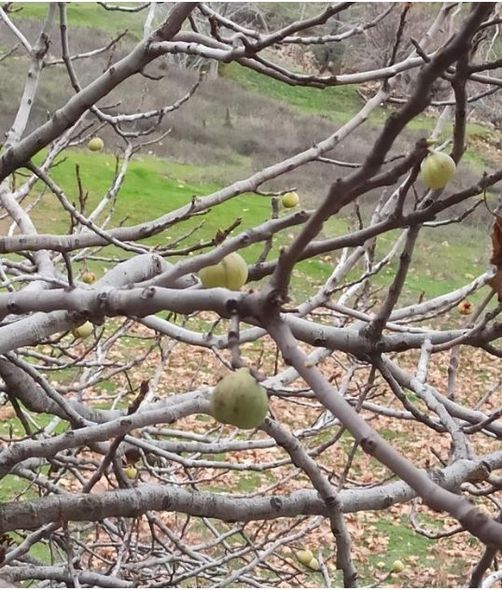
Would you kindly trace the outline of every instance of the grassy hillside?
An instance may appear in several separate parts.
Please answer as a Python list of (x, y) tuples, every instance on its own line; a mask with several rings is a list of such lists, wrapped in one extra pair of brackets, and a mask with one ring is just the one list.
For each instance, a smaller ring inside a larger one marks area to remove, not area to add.
[[(156, 218), (189, 202), (193, 196), (209, 195), (223, 185), (204, 180), (204, 176), (212, 176), (211, 168), (178, 164), (150, 156), (138, 156), (131, 164), (126, 179), (113, 208), (112, 225), (122, 223), (129, 225)], [(413, 266), (408, 277), (403, 297), (407, 301), (416, 301), (420, 295), (436, 296), (465, 284), (485, 268), (489, 250), (488, 233), (474, 227), (459, 227), (455, 225), (437, 229), (426, 228), (421, 231)], [(148, 244), (165, 246), (197, 227), (196, 232), (179, 245), (183, 247), (213, 238), (218, 230), (228, 227), (239, 217), (243, 221), (233, 234), (257, 225), (270, 217), (271, 203), (268, 198), (248, 193), (212, 209), (206, 215), (193, 218), (147, 240)], [(111, 154), (91, 153), (85, 150), (68, 151), (65, 161), (54, 168), (53, 175), (72, 201), (76, 198), (76, 186), (75, 167), (78, 162), (84, 190), (88, 193), (87, 212), (91, 211), (93, 207), (105, 193), (113, 178), (115, 161)], [(326, 280), (339, 253), (329, 255), (301, 263), (294, 272), (293, 287), (295, 295), (299, 298), (310, 294)], [(55, 196), (45, 193), (32, 214), (40, 232), (65, 232), (69, 226), (69, 216), (63, 213)], [(343, 235), (353, 222), (343, 217), (328, 220), (323, 229), (323, 237)], [(276, 258), (280, 246), (289, 243), (298, 230), (289, 229), (275, 239), (270, 258)], [(391, 232), (377, 240), (377, 253), (383, 256), (391, 247), (397, 232)], [(377, 277), (376, 286), (382, 288), (389, 284), (395, 271), (395, 262)], [(254, 263), (262, 250), (262, 245), (252, 245), (244, 250), (243, 255), (249, 263)], [(88, 266), (98, 273), (104, 272), (104, 262), (90, 261)], [(106, 247), (103, 252), (107, 255), (119, 255), (115, 247)], [(351, 273), (349, 280), (356, 278), (356, 273)]]
[[(226, 64), (221, 69), (222, 76), (237, 83), (243, 88), (255, 94), (277, 100), (294, 108), (303, 113), (324, 118), (341, 125), (360, 110), (364, 103), (354, 86), (337, 86), (320, 89), (288, 85), (262, 75), (250, 69), (234, 64)], [(464, 155), (464, 161), (481, 173), (486, 166), (494, 165), (494, 154), (479, 148), (479, 140), (487, 146), (497, 146), (502, 140), (502, 133), (479, 122), (470, 121), (467, 125), (467, 149)], [(413, 138), (430, 135), (436, 124), (436, 114), (432, 111), (427, 115), (416, 116), (408, 125), (407, 130)], [(374, 129), (379, 129), (392, 110), (388, 107), (383, 107), (371, 114), (366, 125)], [(452, 138), (453, 123), (449, 122), (445, 125), (440, 138), (441, 142)]]
[(362, 106), (362, 99), (358, 96), (355, 88), (351, 86), (341, 86), (321, 89), (297, 86), (290, 86), (279, 81), (264, 76), (250, 69), (244, 68), (236, 64), (228, 64), (221, 68), (223, 77), (233, 80), (247, 90), (275, 99), (292, 106), (307, 114), (325, 117), (341, 124), (345, 123), (349, 117), (356, 113)]
[[(90, 2), (86, 3), (78, 2), (67, 2), (67, 11), (68, 23), (70, 28), (76, 27), (97, 29), (111, 33), (115, 35), (126, 30), (133, 36), (137, 38), (141, 37), (144, 15), (141, 13), (116, 11), (110, 12), (106, 10), (96, 2)], [(11, 15), (14, 20), (24, 19), (36, 21), (42, 21), (47, 14), (47, 3), (41, 2), (25, 3), (27, 2), (17, 2), (15, 8), (17, 9)], [(132, 7), (140, 3), (131, 3), (127, 5)]]

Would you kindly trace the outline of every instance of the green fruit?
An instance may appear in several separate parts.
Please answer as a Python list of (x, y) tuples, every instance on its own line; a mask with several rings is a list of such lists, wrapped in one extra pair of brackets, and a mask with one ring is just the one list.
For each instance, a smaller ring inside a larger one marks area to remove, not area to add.
[(314, 557), (313, 553), (309, 550), (300, 550), (295, 553), (295, 555), (297, 559), (302, 565), (309, 566), (310, 562), (314, 559)]
[(201, 281), (204, 288), (222, 287), (226, 286), (226, 275), (225, 268), (222, 260), (220, 263), (203, 268), (199, 272), (199, 277)]
[(400, 560), (395, 560), (397, 561), (394, 561), (391, 567), (391, 572), (394, 573), (399, 573), (403, 571), (404, 571), (405, 567), (404, 563)]
[(244, 259), (237, 253), (231, 253), (222, 259), (218, 264), (209, 266), (204, 268), (199, 271), (199, 277), (204, 288), (225, 287), (232, 290), (239, 290), (246, 282), (248, 275), (248, 266)]
[(313, 558), (307, 566), (311, 569), (317, 571), (319, 571), (320, 567), (318, 560), (315, 558)]
[(123, 471), (127, 478), (131, 480), (135, 480), (137, 478), (138, 474), (138, 470), (133, 466), (128, 466), (123, 468)]
[(281, 202), (284, 208), (291, 208), (295, 207), (299, 204), (300, 200), (298, 194), (295, 192), (286, 192), (282, 197)]
[(75, 338), (85, 338), (89, 336), (93, 333), (93, 325), (90, 321), (86, 321), (86, 322), (79, 326), (72, 329), (72, 334), (73, 334)]
[(423, 183), (427, 188), (434, 189), (444, 188), (455, 174), (456, 169), (456, 165), (453, 159), (448, 155), (442, 152), (432, 151), (423, 161), (421, 165), (421, 179)]
[(103, 149), (104, 145), (104, 144), (103, 140), (99, 137), (94, 137), (89, 140), (87, 146), (90, 151), (99, 151)]
[(259, 385), (247, 368), (242, 368), (226, 375), (213, 390), (211, 401), (210, 412), (219, 422), (236, 426), (242, 429), (252, 429), (261, 425), (268, 411), (268, 397), (264, 388)]
[(87, 284), (91, 284), (95, 282), (96, 278), (96, 276), (93, 272), (87, 271), (82, 274), (82, 281)]

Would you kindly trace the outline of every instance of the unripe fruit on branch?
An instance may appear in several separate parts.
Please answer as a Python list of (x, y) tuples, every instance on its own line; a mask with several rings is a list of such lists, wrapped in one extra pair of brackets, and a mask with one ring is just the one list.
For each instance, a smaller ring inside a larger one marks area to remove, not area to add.
[(211, 415), (219, 422), (236, 426), (242, 429), (252, 429), (261, 425), (268, 411), (268, 397), (264, 388), (259, 385), (247, 368), (240, 368), (224, 377), (213, 390), (210, 405)]
[(199, 277), (204, 288), (224, 287), (233, 290), (239, 290), (246, 282), (248, 275), (248, 266), (244, 259), (237, 253), (231, 253), (222, 259), (218, 264), (209, 266), (204, 268), (199, 271)]
[(310, 569), (315, 571), (319, 571), (320, 567), (318, 560), (314, 557), (307, 565)]
[(472, 313), (473, 309), (473, 305), (470, 301), (466, 300), (462, 300), (458, 305), (457, 308), (458, 312), (462, 315), (469, 315)]
[(299, 204), (300, 200), (298, 194), (295, 192), (286, 192), (282, 197), (281, 202), (283, 207), (286, 208), (291, 208), (295, 207)]
[(138, 475), (138, 471), (137, 468), (131, 465), (131, 466), (124, 467), (123, 470), (124, 473), (128, 479), (132, 480), (136, 479)]
[(103, 140), (99, 137), (94, 137), (89, 140), (87, 146), (90, 151), (99, 151), (103, 149), (104, 145), (104, 144)]
[(432, 189), (437, 189), (444, 188), (455, 174), (456, 169), (456, 165), (453, 159), (448, 155), (442, 152), (433, 151), (422, 161), (421, 168), (421, 180), (426, 187)]
[(96, 278), (96, 276), (92, 271), (87, 271), (83, 273), (81, 278), (83, 282), (87, 284), (91, 284), (95, 282)]
[(306, 566), (310, 565), (309, 564), (314, 558), (312, 551), (308, 550), (300, 550), (294, 553), (296, 557), (300, 563)]
[(86, 321), (86, 322), (79, 326), (72, 329), (72, 334), (73, 334), (75, 338), (85, 338), (91, 335), (93, 331), (93, 325), (90, 321)]

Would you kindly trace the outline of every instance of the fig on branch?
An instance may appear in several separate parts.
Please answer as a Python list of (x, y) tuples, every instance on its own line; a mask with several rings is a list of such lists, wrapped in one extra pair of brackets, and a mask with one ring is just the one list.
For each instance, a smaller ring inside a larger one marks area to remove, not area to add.
[(293, 191), (294, 192), (288, 192), (283, 195), (281, 201), (283, 207), (286, 208), (291, 208), (295, 207), (299, 204), (300, 200), (298, 195), (297, 193)]
[(213, 417), (219, 422), (236, 426), (242, 429), (252, 429), (261, 425), (268, 411), (268, 397), (264, 388), (258, 384), (247, 368), (240, 368), (224, 377), (213, 390), (210, 406), (210, 411)]
[(99, 137), (94, 137), (89, 140), (87, 146), (90, 151), (100, 151), (104, 148), (104, 144), (103, 140)]
[(96, 280), (96, 276), (93, 272), (89, 271), (87, 271), (83, 273), (81, 278), (83, 282), (87, 284), (91, 284), (95, 282)]
[(224, 287), (233, 290), (239, 290), (246, 282), (248, 275), (248, 267), (246, 262), (239, 254), (234, 252), (223, 258), (218, 264), (209, 266), (204, 268), (199, 271), (199, 277), (204, 288)]
[(309, 566), (310, 563), (314, 558), (312, 551), (308, 550), (300, 550), (295, 553), (295, 555), (297, 559), (302, 565)]
[(86, 321), (86, 322), (79, 326), (72, 329), (72, 333), (75, 338), (86, 338), (92, 334), (93, 330), (93, 325), (90, 321)]
[(456, 169), (456, 165), (453, 159), (448, 155), (442, 152), (433, 151), (422, 161), (421, 168), (421, 180), (426, 187), (432, 189), (437, 189), (444, 188), (455, 174)]
[(123, 471), (127, 478), (131, 480), (135, 480), (138, 476), (138, 472), (137, 468), (131, 465), (128, 466), (123, 468)]

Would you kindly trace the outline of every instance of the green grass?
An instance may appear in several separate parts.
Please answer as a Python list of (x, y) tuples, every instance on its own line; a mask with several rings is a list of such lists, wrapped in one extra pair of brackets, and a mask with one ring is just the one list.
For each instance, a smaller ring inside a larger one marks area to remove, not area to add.
[[(402, 584), (406, 587), (406, 570), (417, 574), (416, 568), (438, 566), (435, 560), (424, 561), (435, 545), (435, 541), (418, 534), (411, 529), (409, 524), (402, 519), (398, 522), (392, 521), (384, 515), (372, 523), (377, 533), (384, 534), (389, 540), (386, 551), (370, 553), (367, 564), (361, 568), (361, 583), (374, 583), (374, 575), (367, 575), (367, 570), (378, 570), (382, 573), (390, 572), (394, 560), (401, 560), (405, 565), (405, 571), (401, 574), (394, 574), (390, 576), (386, 585), (395, 584)], [(418, 565), (411, 565), (410, 557), (416, 556), (420, 558)]]
[[(126, 226), (132, 225), (156, 218), (191, 202), (192, 198), (210, 194), (222, 187), (213, 183), (195, 183), (191, 181), (201, 171), (191, 167), (177, 164), (143, 155), (132, 162), (116, 203), (111, 225), (124, 221)], [(256, 195), (243, 195), (211, 210), (205, 216), (197, 216), (163, 233), (161, 239), (157, 236), (144, 241), (152, 245), (165, 245), (199, 224), (203, 224), (191, 241), (207, 240), (213, 237), (218, 229), (223, 229), (239, 218), (243, 220), (239, 229), (253, 227), (267, 218), (270, 210), (270, 200)], [(84, 150), (66, 151), (66, 161), (53, 169), (53, 177), (73, 202), (76, 198), (76, 188), (75, 165), (79, 165), (82, 182), (88, 197), (87, 213), (98, 203), (113, 179), (115, 162), (111, 154), (90, 154)], [(59, 203), (54, 195), (46, 194), (33, 216), (41, 232), (66, 231), (70, 219), (61, 215)]]
[[(111, 226), (123, 222), (127, 226), (157, 218), (190, 202), (193, 197), (208, 195), (219, 189), (222, 185), (203, 179), (217, 177), (218, 169), (179, 164), (149, 156), (141, 156), (131, 162), (127, 176), (116, 203)], [(403, 291), (402, 302), (416, 301), (422, 294), (433, 297), (443, 294), (468, 282), (484, 270), (490, 245), (488, 233), (464, 224), (460, 226), (452, 225), (442, 228), (423, 228), (420, 233), (412, 265)], [(269, 218), (271, 209), (270, 198), (246, 194), (215, 207), (203, 216), (198, 216), (178, 224), (158, 235), (145, 240), (146, 244), (164, 246), (202, 224), (195, 234), (180, 244), (180, 247), (212, 239), (218, 230), (225, 228), (239, 218), (243, 221), (233, 234), (254, 227)], [(72, 201), (76, 201), (76, 186), (75, 168), (78, 163), (84, 189), (88, 194), (87, 212), (91, 211), (112, 181), (115, 167), (114, 155), (107, 153), (91, 153), (85, 150), (71, 150), (66, 152), (64, 161), (53, 169), (54, 178)], [(294, 270), (292, 287), (295, 301), (310, 295), (328, 278), (340, 253), (335, 253), (299, 263)], [(53, 195), (45, 194), (32, 215), (40, 232), (67, 232), (69, 225), (68, 214), (62, 214), (58, 201)], [(338, 217), (328, 220), (323, 229), (322, 238), (342, 235), (351, 229), (346, 219)], [(377, 275), (373, 285), (382, 288), (389, 287), (397, 268), (399, 253), (392, 264)], [(389, 251), (399, 232), (391, 231), (377, 239), (377, 256), (382, 257)], [(270, 260), (277, 256), (279, 247), (291, 242), (300, 228), (291, 228), (275, 238)], [(254, 263), (262, 249), (262, 245), (256, 244), (243, 249), (243, 254), (248, 263)], [(104, 271), (103, 264), (90, 262), (87, 266), (99, 275)], [(361, 266), (350, 273), (345, 283), (359, 277)], [(108, 246), (102, 253), (118, 255), (118, 249)]]
[(241, 492), (255, 492), (259, 487), (261, 483), (261, 476), (255, 473), (250, 473), (243, 476), (239, 478), (238, 489)]
[[(362, 108), (362, 103), (355, 86), (337, 86), (320, 89), (298, 86), (291, 86), (258, 73), (252, 70), (231, 62), (221, 67), (220, 72), (223, 77), (233, 80), (248, 91), (276, 100), (295, 108), (303, 113), (329, 119), (337, 124), (342, 125)], [(476, 147), (469, 144), (469, 137), (476, 137), (493, 141), (502, 139), (502, 134), (479, 123), (467, 123), (467, 148), (462, 160), (479, 174), (483, 172), (489, 159)], [(408, 131), (427, 137), (432, 133), (437, 121), (435, 116), (420, 115), (412, 119), (406, 127)], [(371, 113), (366, 124), (372, 127), (381, 127), (393, 109), (385, 106)], [(454, 124), (450, 123), (446, 125), (439, 138), (440, 142), (451, 139)]]
[[(124, 221), (126, 226), (157, 218), (190, 202), (193, 196), (207, 196), (222, 187), (218, 184), (202, 181), (203, 176), (215, 176), (215, 171), (188, 165), (178, 164), (148, 156), (142, 156), (131, 162), (126, 179), (118, 197), (110, 227)], [(271, 203), (269, 198), (246, 193), (217, 206), (203, 216), (198, 216), (178, 224), (160, 234), (144, 241), (145, 244), (165, 246), (202, 223), (196, 234), (181, 244), (181, 248), (193, 243), (212, 239), (219, 229), (224, 229), (240, 218), (242, 222), (232, 235), (258, 225), (270, 217)], [(87, 213), (91, 211), (111, 183), (114, 175), (115, 162), (113, 155), (91, 153), (84, 150), (70, 150), (65, 153), (65, 159), (52, 170), (53, 179), (63, 188), (70, 201), (76, 202), (77, 186), (75, 168), (78, 163), (83, 186), (88, 195)], [(40, 233), (67, 233), (69, 226), (69, 215), (62, 212), (56, 196), (46, 193), (33, 213), (33, 219)], [(331, 268), (330, 264), (317, 259), (300, 263), (294, 276), (294, 287), (298, 296), (303, 296), (312, 292), (312, 285), (320, 285), (328, 276)], [(262, 250), (263, 244), (254, 244), (241, 251), (248, 263), (254, 263)], [(298, 229), (293, 229), (276, 238), (271, 256), (277, 257), (279, 247), (289, 242)], [(90, 262), (87, 266), (99, 275), (105, 270), (103, 264)], [(331, 224), (340, 233), (347, 226), (343, 220), (336, 220)], [(120, 253), (115, 247), (106, 247), (102, 253), (108, 255)], [(34, 192), (44, 189), (39, 182)], [(180, 257), (172, 257), (173, 262)]]
[[(21, 497), (23, 501), (36, 500), (39, 496), (36, 484), (32, 484), (29, 480), (25, 479), (13, 474), (9, 474), (1, 479), (1, 486), (0, 501), (5, 503), (16, 501)], [(2, 420), (0, 424), (0, 435), (5, 439), (12, 435), (15, 439), (25, 437), (25, 431), (20, 421), (16, 416), (7, 420)], [(44, 563), (50, 563), (50, 556), (48, 548), (46, 544), (42, 542), (34, 544), (30, 549), (30, 556)], [(39, 428), (43, 428), (47, 426), (54, 417), (48, 414), (31, 414), (34, 418)], [(54, 431), (54, 434), (60, 434), (68, 428), (67, 422), (61, 421)], [(20, 536), (14, 533), (8, 534), (14, 541), (17, 545), (22, 540)], [(45, 466), (40, 469), (40, 474), (47, 475), (49, 467)], [(33, 432), (37, 429), (30, 421)]]
[[(498, 131), (478, 123), (474, 123), (468, 122), (466, 128), (466, 150), (462, 158), (462, 164), (467, 164), (480, 174), (484, 171), (489, 160), (485, 154), (472, 144), (472, 139), (482, 139), (493, 143), (502, 140), (502, 134)], [(408, 130), (420, 133), (425, 137), (432, 133), (437, 123), (437, 118), (430, 116), (420, 115), (411, 120), (407, 126)], [(453, 124), (450, 120), (444, 127), (438, 139), (439, 143), (452, 139), (453, 134)]]
[[(415, 249), (413, 260), (406, 281), (404, 293), (412, 299), (423, 293), (430, 297), (435, 297), (458, 288), (467, 283), (485, 270), (487, 254), (489, 250), (489, 239), (488, 232), (484, 233), (465, 224), (461, 226), (452, 225), (441, 228), (422, 228)], [(376, 284), (383, 286), (388, 286), (394, 277), (398, 264), (399, 252), (392, 264), (377, 277)], [(392, 231), (379, 238), (377, 244), (377, 252), (381, 257), (390, 249), (394, 240), (398, 236), (398, 231)]]
[[(188, 165), (181, 165), (148, 156), (141, 156), (131, 162), (127, 176), (118, 197), (113, 218), (114, 223), (127, 219), (125, 225), (130, 225), (158, 217), (190, 202), (193, 197), (209, 194), (221, 187), (214, 183), (195, 183), (191, 180), (197, 177), (201, 170)], [(78, 163), (83, 186), (88, 195), (88, 210), (98, 203), (114, 177), (115, 160), (112, 154), (92, 154), (84, 150), (74, 150), (65, 152), (65, 160), (53, 169), (52, 175), (70, 199), (75, 200), (77, 187), (75, 168)], [(270, 206), (269, 199), (248, 196), (237, 199), (226, 204), (224, 215), (212, 213), (205, 216), (203, 234), (204, 238), (240, 215), (249, 226), (253, 225), (264, 216)], [(35, 217), (42, 231), (60, 231), (67, 226), (67, 222), (59, 215), (60, 207), (55, 197), (48, 194), (44, 196), (43, 213), (35, 213)], [(200, 223), (200, 217), (191, 223)], [(253, 203), (252, 211), (247, 208)]]
[[(10, 436), (11, 431), (14, 438), (26, 436), (25, 430), (21, 422), (16, 416), (6, 421), (0, 421), (0, 436), (5, 437)], [(36, 415), (36, 425), (29, 422), (33, 432), (34, 432), (38, 429), (46, 428), (54, 417), (51, 414), (41, 413)], [(67, 428), (67, 423), (62, 420), (56, 427), (53, 432), (56, 434), (62, 434)], [(25, 413), (29, 412), (24, 407)]]
[[(0, 494), (1, 501), (6, 503), (9, 502), (14, 501), (16, 497), (27, 489), (30, 485), (29, 481), (21, 478), (16, 475), (7, 475), (2, 479), (1, 490), (1, 496)], [(28, 498), (34, 498), (36, 495), (28, 493)]]
[(244, 88), (249, 91), (269, 97), (294, 107), (307, 114), (313, 114), (326, 117), (340, 123), (344, 123), (349, 117), (357, 112), (361, 106), (361, 100), (358, 96), (354, 87), (340, 86), (320, 89), (298, 86), (291, 86), (260, 74), (251, 69), (245, 68), (237, 64), (227, 64), (221, 70), (223, 76), (236, 82)]
[[(83, 27), (101, 30), (108, 32), (114, 35), (128, 30), (131, 35), (139, 39), (141, 36), (143, 22), (146, 14), (142, 11), (138, 13), (128, 13), (120, 11), (115, 11), (111, 12), (104, 9), (96, 2), (83, 3), (77, 2), (69, 2), (67, 5), (67, 18), (69, 27)], [(47, 15), (48, 3), (26, 3), (20, 2), (15, 4), (16, 11), (10, 14), (13, 20), (22, 19), (36, 20), (42, 22)], [(134, 3), (128, 5), (131, 7)]]
[[(477, 228), (463, 224), (446, 226), (441, 228), (422, 228), (415, 248), (413, 260), (403, 289), (399, 305), (415, 302), (422, 296), (436, 297), (465, 285), (485, 270), (490, 246), (489, 233)], [(398, 251), (391, 263), (372, 279), (372, 287), (380, 290), (376, 295), (377, 299), (382, 298), (393, 280), (398, 267), (400, 251)], [(330, 270), (329, 255), (319, 260), (302, 262), (297, 268), (312, 277), (316, 284), (321, 282)], [(393, 230), (378, 237), (376, 250), (377, 260), (385, 256), (391, 249), (401, 231)], [(340, 235), (349, 230), (348, 223), (338, 219), (331, 219), (325, 224), (324, 237), (331, 237)], [(342, 283), (345, 284), (357, 279), (362, 273), (362, 261), (348, 275)], [(475, 304), (486, 295), (483, 290), (471, 297)]]
[[(437, 541), (424, 537), (413, 531), (406, 519), (392, 520), (388, 514), (380, 513), (378, 519), (369, 514), (358, 514), (359, 525), (364, 527), (367, 535), (357, 540), (358, 545), (364, 547), (367, 543), (369, 548), (366, 556), (361, 560), (355, 559), (354, 564), (358, 572), (358, 581), (361, 586), (374, 585), (376, 577), (380, 578), (380, 587), (399, 586), (407, 587), (414, 586), (420, 578), (420, 569), (432, 567), (449, 571), (454, 571), (450, 564), (441, 568), (438, 556), (433, 553)], [(335, 554), (329, 545), (323, 551), (323, 557), (327, 563), (334, 587), (342, 586), (342, 576), (340, 570), (335, 569)], [(391, 574), (392, 565), (397, 560), (402, 561), (405, 567), (404, 571), (398, 574)], [(380, 548), (375, 549), (374, 544), (382, 535), (388, 539), (388, 543)]]

